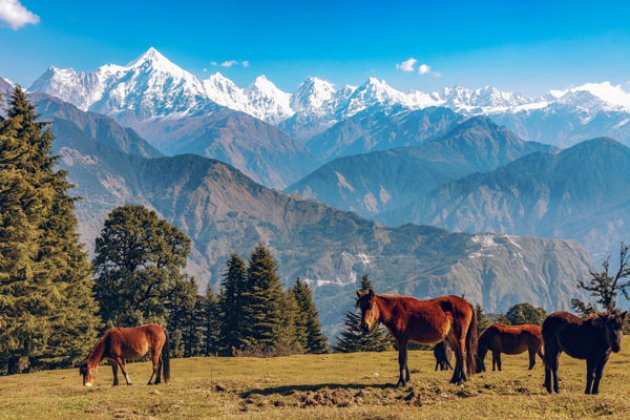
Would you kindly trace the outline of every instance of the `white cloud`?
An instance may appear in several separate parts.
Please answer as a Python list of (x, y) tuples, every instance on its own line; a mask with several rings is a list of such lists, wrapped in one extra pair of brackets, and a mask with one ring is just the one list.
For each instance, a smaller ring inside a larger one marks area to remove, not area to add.
[(37, 24), (41, 21), (39, 17), (28, 10), (21, 4), (19, 0), (0, 0), (0, 21), (5, 23), (13, 29), (16, 30), (28, 24)]
[(226, 68), (230, 68), (234, 66), (239, 66), (239, 65), (246, 68), (250, 67), (250, 62), (247, 60), (240, 61), (236, 60), (227, 60), (220, 63), (216, 61), (211, 61), (211, 63), (210, 63), (213, 67), (220, 66)]
[(396, 68), (402, 71), (407, 72), (413, 72), (416, 64), (418, 60), (412, 57), (400, 63), (396, 64)]
[(431, 68), (429, 65), (425, 64), (421, 64), (418, 68), (418, 73), (422, 75), (428, 74), (431, 73)]

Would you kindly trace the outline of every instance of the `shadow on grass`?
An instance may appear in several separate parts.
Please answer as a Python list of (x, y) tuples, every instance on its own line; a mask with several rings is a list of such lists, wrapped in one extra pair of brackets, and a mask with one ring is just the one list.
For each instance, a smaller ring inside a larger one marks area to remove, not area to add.
[(243, 398), (247, 398), (253, 395), (267, 396), (277, 394), (285, 396), (291, 395), (295, 392), (318, 391), (325, 389), (344, 389), (353, 390), (376, 389), (381, 389), (395, 388), (395, 384), (391, 383), (383, 384), (359, 384), (355, 383), (351, 384), (331, 383), (324, 383), (322, 384), (291, 385), (272, 387), (259, 389), (255, 389), (243, 392), (239, 395)]

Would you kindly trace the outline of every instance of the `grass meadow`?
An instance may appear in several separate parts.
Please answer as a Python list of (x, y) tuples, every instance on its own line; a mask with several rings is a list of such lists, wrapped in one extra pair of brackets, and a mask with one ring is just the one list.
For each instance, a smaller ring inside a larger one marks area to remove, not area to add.
[[(172, 380), (169, 385), (149, 386), (145, 384), (150, 376), (149, 363), (133, 363), (128, 366), (134, 385), (111, 387), (112, 376), (110, 366), (102, 365), (94, 388), (82, 388), (78, 369), (49, 371), (0, 378), (0, 418), (70, 419), (83, 417), (117, 419), (156, 418), (227, 418), (236, 417), (260, 419), (349, 418), (393, 419), (400, 418), (494, 418), (591, 418), (603, 416), (611, 418), (630, 418), (630, 337), (626, 337), (621, 353), (612, 355), (605, 372), (599, 396), (587, 396), (582, 393), (585, 383), (585, 362), (572, 359), (565, 355), (560, 358), (561, 394), (548, 396), (543, 388), (544, 369), (539, 359), (533, 371), (527, 371), (527, 356), (503, 356), (503, 371), (478, 374), (462, 386), (448, 384), (451, 372), (435, 372), (432, 351), (412, 351), (410, 355), (411, 383), (400, 390), (391, 386), (397, 381), (397, 356), (396, 352), (290, 356), (266, 359), (248, 358), (197, 358), (172, 360)], [(489, 355), (486, 365), (491, 365)]]

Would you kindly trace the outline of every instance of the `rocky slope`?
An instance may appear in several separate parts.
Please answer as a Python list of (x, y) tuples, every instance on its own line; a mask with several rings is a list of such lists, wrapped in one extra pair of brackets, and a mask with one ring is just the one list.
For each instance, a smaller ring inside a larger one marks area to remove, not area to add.
[[(448, 133), (415, 146), (349, 156), (337, 159), (323, 166), (285, 190), (341, 209), (354, 211), (366, 217), (374, 218), (391, 225), (409, 222), (408, 216), (399, 210), (406, 210), (431, 190), (445, 183), (475, 172), (492, 170), (513, 160), (537, 151), (551, 151), (552, 147), (536, 143), (523, 141), (508, 130), (495, 124), (486, 117), (474, 117), (451, 129)], [(416, 112), (422, 117), (427, 118), (426, 112), (433, 110), (440, 116), (443, 108), (432, 108)], [(426, 127), (436, 127), (427, 122)]]
[(619, 242), (630, 239), (630, 224), (627, 216), (630, 210), (630, 148), (605, 137), (583, 142), (557, 154), (537, 153), (524, 157), (490, 172), (474, 174), (436, 188), (420, 203), (406, 210), (415, 222), (430, 223), (450, 229), (473, 232), (480, 231), (507, 232), (515, 234), (548, 236), (577, 239), (595, 256), (618, 252)]

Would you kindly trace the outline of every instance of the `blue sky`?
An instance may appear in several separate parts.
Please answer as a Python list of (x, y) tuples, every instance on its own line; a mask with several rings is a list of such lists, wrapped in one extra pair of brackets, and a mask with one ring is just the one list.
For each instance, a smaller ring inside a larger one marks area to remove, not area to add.
[[(50, 64), (90, 71), (105, 63), (126, 64), (152, 45), (176, 63), (201, 77), (218, 70), (242, 85), (248, 84), (256, 75), (264, 74), (285, 90), (291, 90), (307, 76), (313, 75), (328, 79), (339, 85), (346, 83), (359, 84), (371, 76), (382, 78), (397, 88), (431, 90), (456, 84), (472, 87), (491, 85), (528, 94), (540, 94), (550, 88), (559, 88), (591, 81), (609, 80), (616, 83), (630, 82), (630, 2), (530, 1), (438, 2), (364, 1), (249, 1), (231, 0), (226, 2), (113, 0), (107, 2), (92, 0), (0, 0), (0, 67), (0, 75), (28, 86)], [(20, 20), (2, 8), (20, 6), (33, 13)], [(405, 72), (395, 65), (413, 57), (417, 60), (412, 71)], [(219, 64), (230, 60), (249, 61), (249, 68), (239, 64), (226, 68)], [(431, 70), (418, 73), (419, 64), (426, 64)]]

